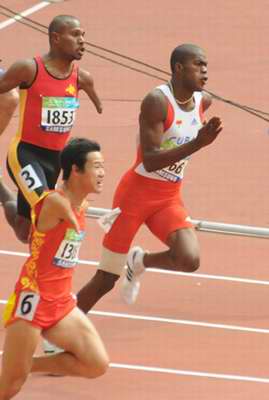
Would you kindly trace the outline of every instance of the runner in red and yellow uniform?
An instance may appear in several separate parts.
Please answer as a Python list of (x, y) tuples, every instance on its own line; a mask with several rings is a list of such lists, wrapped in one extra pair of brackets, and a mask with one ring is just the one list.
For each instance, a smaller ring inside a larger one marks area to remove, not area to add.
[[(75, 297), (72, 293), (72, 275), (78, 260), (79, 250), (84, 235), (85, 221), (86, 196), (90, 193), (100, 193), (102, 189), (104, 174), (103, 158), (98, 144), (87, 139), (75, 138), (64, 149), (61, 155), (61, 162), (64, 183), (61, 189), (44, 193), (37, 204), (32, 208), (32, 231), (30, 243), (30, 255), (23, 267), (13, 293), (9, 300), (4, 312), (4, 318), (6, 329), (6, 333), (0, 381), (0, 400), (10, 399), (18, 393), (30, 372), (42, 372), (54, 374), (77, 376), (92, 378), (102, 375), (108, 367), (108, 357), (102, 341), (94, 327), (86, 316), (76, 306)], [(33, 357), (41, 335), (62, 348), (63, 352), (57, 355), (40, 357)]]
[(13, 139), (9, 148), (7, 165), (9, 174), (18, 188), (18, 198), (16, 203), (12, 194), (4, 184), (0, 182), (0, 200), (3, 204), (8, 221), (15, 231), (18, 238), (24, 242), (28, 240), (30, 220), (30, 208), (34, 206), (45, 189), (53, 189), (59, 175), (59, 153), (62, 149), (69, 135), (75, 120), (76, 111), (79, 106), (78, 95), (79, 90), (84, 90), (95, 106), (98, 112), (102, 113), (102, 106), (94, 87), (93, 80), (89, 73), (81, 69), (75, 64), (75, 60), (80, 60), (84, 52), (84, 36), (85, 32), (77, 18), (63, 15), (54, 18), (49, 27), (50, 52), (46, 54), (29, 60), (19, 61), (12, 65), (0, 79), (0, 93), (6, 92), (16, 87), (20, 88), (20, 115), (19, 126), (17, 134)]
[(33, 229), (31, 234), (30, 249), (30, 255), (23, 267), (16, 285), (14, 293), (11, 298), (12, 301), (7, 310), (12, 306), (12, 311), (10, 315), (6, 314), (6, 325), (11, 323), (20, 318), (24, 318), (30, 321), (34, 325), (43, 329), (48, 329), (56, 323), (72, 310), (76, 304), (75, 296), (71, 295), (72, 289), (72, 279), (74, 268), (77, 263), (80, 246), (85, 234), (85, 210), (87, 203), (79, 210), (73, 209), (74, 214), (79, 228), (79, 232), (77, 232), (70, 221), (64, 221), (53, 228), (46, 232), (39, 232), (38, 227), (39, 216), (46, 198), (54, 193), (61, 202), (59, 195), (65, 199), (65, 194), (61, 191), (52, 191), (43, 193), (38, 203), (32, 208), (32, 223)]

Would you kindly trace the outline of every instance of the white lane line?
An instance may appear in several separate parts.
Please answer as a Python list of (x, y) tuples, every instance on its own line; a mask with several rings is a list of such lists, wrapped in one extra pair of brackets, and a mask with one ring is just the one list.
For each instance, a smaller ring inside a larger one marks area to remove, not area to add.
[(131, 370), (143, 371), (148, 372), (161, 373), (179, 375), (190, 376), (210, 378), (217, 379), (230, 380), (243, 381), (260, 383), (264, 383), (269, 384), (269, 378), (262, 378), (250, 376), (235, 375), (225, 374), (219, 374), (215, 373), (203, 372), (185, 370), (165, 368), (151, 367), (140, 365), (123, 364), (117, 363), (110, 363), (110, 367), (115, 368), (119, 368)]
[(22, 17), (25, 17), (30, 15), (42, 9), (47, 6), (51, 5), (51, 2), (49, 1), (43, 1), (30, 8), (25, 10), (11, 18), (1, 23), (0, 24), (0, 30), (1, 30), (16, 22), (17, 21), (22, 19)]
[[(147, 272), (172, 275), (178, 276), (182, 276), (190, 278), (208, 279), (213, 280), (219, 280), (235, 282), (242, 283), (251, 284), (262, 285), (269, 286), (269, 281), (235, 277), (231, 276), (213, 275), (209, 274), (191, 273), (186, 273), (178, 271), (170, 271), (161, 269), (149, 268), (148, 267)], [(24, 257), (28, 257), (29, 253), (10, 251), (4, 250), (0, 250), (0, 254), (14, 256)], [(98, 261), (79, 260), (77, 263), (92, 266), (98, 266)]]
[[(97, 316), (119, 318), (133, 320), (142, 321), (173, 324), (176, 325), (183, 325), (200, 327), (207, 328), (220, 329), (227, 330), (244, 332), (253, 333), (269, 334), (269, 329), (257, 328), (240, 326), (236, 325), (222, 324), (209, 323), (201, 321), (197, 321), (177, 319), (160, 317), (141, 315), (122, 313), (103, 311), (91, 310), (88, 314)], [(8, 302), (5, 300), (0, 300), (0, 304), (5, 304)]]
[(235, 282), (241, 283), (252, 284), (261, 285), (265, 285), (265, 286), (269, 285), (269, 281), (263, 280), (259, 280), (247, 278), (242, 278), (231, 276), (214, 275), (210, 274), (190, 273), (186, 273), (178, 271), (161, 270), (153, 268), (148, 269), (148, 271), (155, 273), (169, 274), (174, 275), (188, 277), (192, 277), (204, 279), (219, 280)]
[[(168, 368), (152, 367), (140, 365), (125, 364), (119, 363), (111, 363), (108, 365), (113, 368), (132, 370), (140, 371), (145, 372), (150, 372), (168, 374), (199, 377), (216, 379), (229, 380), (243, 381), (260, 383), (264, 383), (269, 384), (269, 378), (262, 378), (250, 376), (238, 375), (224, 374), (195, 371), (175, 369)], [(0, 355), (2, 355), (4, 351), (0, 351)]]
[(127, 319), (147, 321), (153, 322), (174, 324), (181, 325), (195, 326), (207, 328), (221, 329), (228, 330), (245, 332), (256, 333), (269, 334), (269, 329), (256, 328), (240, 326), (235, 325), (221, 324), (209, 323), (200, 321), (196, 321), (176, 319), (159, 317), (140, 315), (120, 313), (100, 311), (95, 311), (93, 310), (88, 313), (93, 315), (109, 317), (113, 317)]

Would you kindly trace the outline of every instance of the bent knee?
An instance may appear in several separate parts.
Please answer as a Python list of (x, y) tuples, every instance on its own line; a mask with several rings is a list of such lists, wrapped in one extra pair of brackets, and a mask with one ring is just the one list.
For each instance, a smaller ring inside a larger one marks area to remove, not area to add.
[(11, 227), (14, 227), (16, 225), (17, 211), (17, 204), (16, 200), (9, 200), (4, 203), (3, 203), (5, 218), (6, 216), (7, 221)]
[(194, 272), (199, 269), (200, 265), (200, 258), (198, 257), (194, 257), (189, 260), (188, 261), (183, 267), (185, 272), (190, 272), (190, 273)]
[(108, 356), (103, 356), (101, 360), (101, 357), (97, 362), (96, 360), (94, 365), (92, 365), (92, 364), (87, 367), (83, 368), (82, 372), (81, 370), (81, 375), (86, 378), (91, 379), (93, 379), (101, 376), (105, 374), (109, 367), (109, 360)]
[(95, 367), (93, 373), (94, 374), (93, 378), (96, 378), (105, 374), (109, 367), (109, 361), (108, 357), (106, 357), (99, 361), (97, 365)]
[(22, 243), (27, 244), (29, 243), (29, 229), (27, 230), (19, 228), (16, 228), (15, 231), (16, 236)]
[(200, 264), (200, 259), (199, 254), (195, 254), (191, 253), (189, 254), (181, 255), (172, 255), (172, 258), (175, 269), (185, 272), (189, 273), (194, 272), (199, 268)]
[(30, 221), (25, 218), (21, 217), (17, 217), (14, 229), (16, 235), (19, 240), (24, 243), (29, 243), (30, 225)]

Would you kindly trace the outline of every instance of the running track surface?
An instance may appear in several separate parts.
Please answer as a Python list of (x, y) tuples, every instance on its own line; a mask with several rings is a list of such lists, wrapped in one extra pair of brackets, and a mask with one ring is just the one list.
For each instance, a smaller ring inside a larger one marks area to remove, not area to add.
[[(238, 281), (207, 279), (195, 276), (178, 276), (147, 272), (143, 280), (141, 294), (136, 304), (130, 308), (121, 303), (117, 289), (99, 302), (94, 311), (98, 313), (91, 316), (106, 344), (113, 364), (163, 368), (159, 372), (111, 367), (105, 376), (93, 381), (71, 378), (31, 377), (18, 397), (23, 400), (40, 399), (89, 399), (168, 400), (172, 399), (237, 400), (267, 399), (269, 371), (268, 366), (269, 344), (268, 285), (242, 282), (243, 277), (266, 282), (268, 278), (268, 242), (263, 240), (199, 234), (202, 256), (201, 274), (239, 277)], [(28, 16), (45, 25), (57, 14), (74, 14), (79, 17), (86, 30), (88, 41), (138, 59), (168, 71), (171, 50), (180, 43), (189, 42), (198, 44), (207, 50), (209, 65), (209, 78), (208, 89), (239, 102), (263, 109), (267, 105), (269, 14), (266, 0), (255, 2), (238, 0), (225, 2), (205, 0), (199, 4), (193, 0), (185, 4), (172, 0), (167, 4), (151, 0), (97, 2), (93, 7), (85, 0), (70, 1), (47, 5)], [(184, 188), (184, 200), (193, 218), (262, 226), (268, 226), (268, 139), (266, 123), (241, 111), (215, 101), (208, 115), (221, 115), (225, 128), (217, 142), (194, 156), (187, 171)], [(92, 206), (110, 208), (114, 188), (122, 173), (134, 160), (139, 102), (126, 100), (138, 100), (161, 81), (124, 68), (86, 53), (80, 65), (92, 72), (98, 92), (104, 101), (104, 114), (98, 116), (85, 96), (81, 96), (81, 106), (73, 134), (88, 136), (101, 142), (106, 161), (107, 175), (104, 192), (97, 198), (92, 198)], [(46, 36), (18, 23), (0, 29), (3, 57), (7, 66), (15, 60), (46, 52), (48, 47)], [(23, 260), (21, 256), (2, 254), (0, 260), (1, 281), (0, 300), (7, 299)], [(94, 220), (89, 220), (89, 233), (81, 254), (82, 259), (99, 260), (102, 232)], [(28, 249), (17, 241), (8, 227), (1, 212), (0, 250), (26, 253)], [(0, 4), (20, 12), (42, 3), (36, 0), (5, 0)], [(76, 290), (94, 274), (95, 268), (83, 264), (77, 271), (74, 284)], [(1, 164), (4, 164), (7, 146), (16, 129), (18, 119), (15, 117), (1, 140)], [(164, 247), (142, 228), (134, 243), (145, 243), (148, 248), (156, 250)], [(120, 318), (119, 314), (165, 318), (165, 322), (160, 320)], [(116, 312), (118, 316), (104, 316), (98, 312)], [(0, 351), (3, 343), (4, 330), (0, 327)], [(207, 326), (191, 325), (195, 322), (207, 323)], [(8, 19), (0, 14), (0, 24)]]

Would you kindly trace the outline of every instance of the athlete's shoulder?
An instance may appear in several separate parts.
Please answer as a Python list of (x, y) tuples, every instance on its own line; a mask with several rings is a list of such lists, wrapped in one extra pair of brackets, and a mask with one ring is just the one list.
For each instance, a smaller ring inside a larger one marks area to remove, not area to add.
[(28, 58), (26, 59), (22, 59), (18, 60), (12, 64), (10, 68), (17, 69), (17, 70), (21, 70), (36, 71), (36, 62), (34, 58)]
[(49, 206), (54, 207), (56, 206), (57, 208), (57, 205), (70, 204), (70, 202), (69, 200), (64, 194), (61, 190), (55, 189), (53, 190), (52, 190), (45, 192), (44, 197), (44, 199)]
[(78, 81), (81, 88), (86, 85), (93, 85), (93, 78), (90, 72), (86, 70), (79, 68), (78, 69)]
[(167, 99), (165, 95), (160, 89), (161, 88), (157, 87), (148, 92), (147, 94), (142, 101), (141, 107), (159, 107), (163, 108), (162, 107), (167, 105)]
[(24, 59), (18, 60), (11, 65), (6, 72), (6, 76), (11, 77), (13, 77), (23, 85), (27, 85), (27, 86), (31, 84), (35, 78), (37, 70), (37, 66), (35, 61), (32, 57), (32, 59)]
[(40, 211), (44, 206), (44, 204), (48, 205), (51, 201), (50, 199), (51, 195), (56, 191), (54, 190), (47, 190), (43, 192), (39, 197), (33, 208)]
[(156, 87), (147, 94), (142, 101), (141, 106), (141, 115), (149, 116), (154, 115), (159, 119), (163, 120), (166, 116), (167, 108), (167, 99), (165, 95), (160, 89), (161, 88)]
[(60, 220), (65, 219), (64, 217), (70, 213), (72, 209), (71, 207), (71, 203), (68, 197), (60, 190), (54, 189), (56, 190), (47, 191), (41, 196), (40, 205), (42, 209), (42, 215), (43, 219), (47, 220), (56, 218)]
[(205, 111), (211, 106), (212, 102), (213, 98), (212, 100), (212, 95), (210, 93), (203, 91), (202, 93), (201, 91), (202, 97), (202, 105), (203, 111)]

